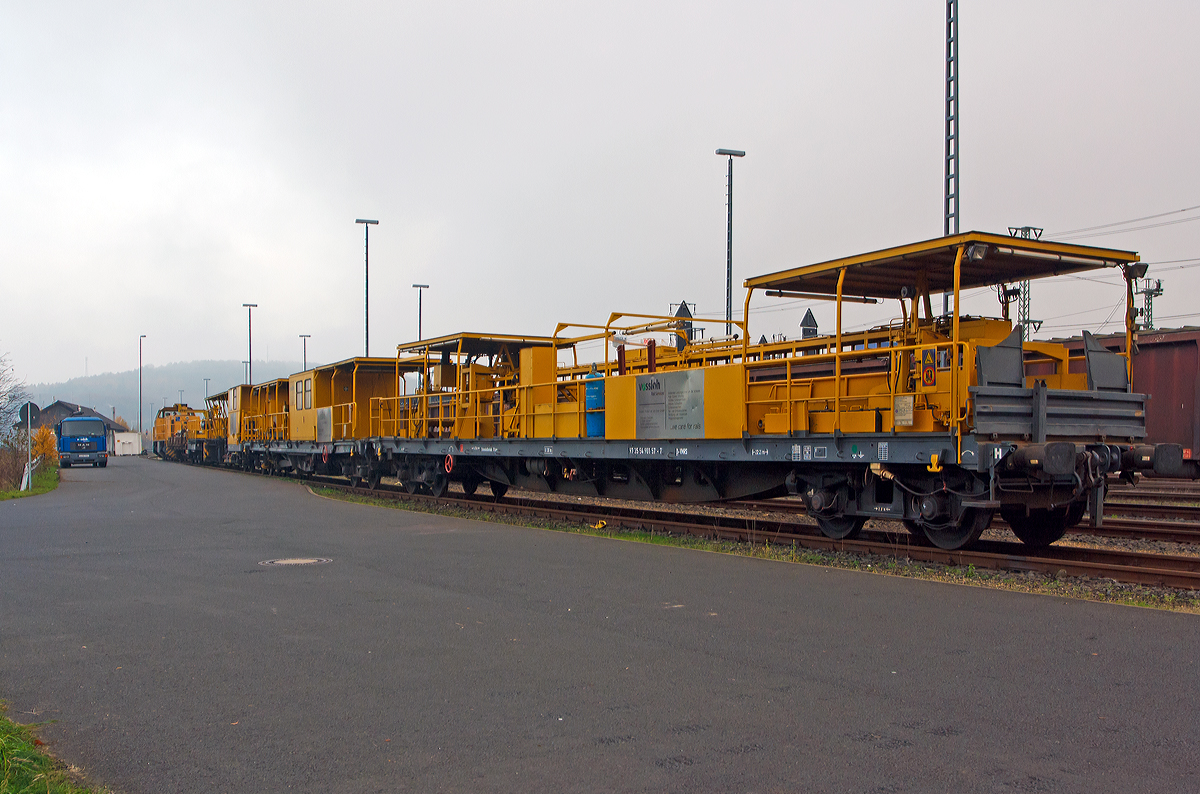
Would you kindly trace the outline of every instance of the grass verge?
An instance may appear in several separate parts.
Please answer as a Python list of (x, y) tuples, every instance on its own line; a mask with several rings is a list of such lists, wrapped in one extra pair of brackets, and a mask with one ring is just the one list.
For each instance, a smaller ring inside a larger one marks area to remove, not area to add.
[(796, 545), (762, 544), (708, 539), (696, 536), (637, 530), (598, 528), (591, 525), (500, 515), (453, 506), (398, 499), (368, 497), (313, 485), (311, 489), (315, 495), (354, 503), (518, 526), (692, 549), (792, 563), (805, 564), (1028, 593), (1200, 614), (1200, 592), (1153, 586), (1121, 583), (1108, 579), (1063, 576), (977, 568), (973, 566), (952, 566), (903, 558), (808, 549)]
[[(15, 489), (7, 490), (0, 490), (0, 501), (16, 498), (39, 495), (53, 490), (58, 486), (60, 479), (58, 466), (35, 471), (32, 488), (29, 492)], [(0, 794), (6, 794), (2, 788)]]
[(4, 715), (8, 706), (0, 701), (0, 794), (111, 794), (109, 789), (92, 787), (82, 780), (79, 771), (64, 764), (41, 750), (42, 743), (36, 736), (37, 725), (28, 726), (14, 723)]

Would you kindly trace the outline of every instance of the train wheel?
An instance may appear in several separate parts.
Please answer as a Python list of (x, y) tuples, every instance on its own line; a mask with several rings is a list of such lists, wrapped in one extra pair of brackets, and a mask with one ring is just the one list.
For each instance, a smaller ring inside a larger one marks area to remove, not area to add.
[(362, 478), (358, 476), (351, 476), (349, 479), (350, 486), (353, 488), (359, 488), (362, 482)]
[(382, 475), (380, 471), (372, 471), (366, 480), (367, 486), (370, 490), (377, 490), (380, 484)]
[(463, 480), (461, 483), (462, 488), (465, 495), (470, 496), (474, 495), (479, 485), (479, 479), (469, 478)]
[(818, 515), (814, 516), (821, 532), (827, 537), (834, 539), (851, 539), (859, 535), (867, 519), (865, 517), (845, 516), (826, 517)]
[(434, 497), (439, 498), (445, 495), (448, 489), (449, 481), (445, 474), (438, 472), (435, 476), (433, 481), (428, 484), (431, 493)]
[(421, 486), (417, 481), (407, 480), (403, 481), (403, 485), (408, 494), (416, 494)]
[(975, 542), (990, 524), (993, 517), (994, 511), (975, 508), (968, 508), (963, 511), (962, 517), (957, 525), (942, 526), (936, 527), (929, 525), (924, 525), (924, 532), (927, 539), (936, 546), (944, 550), (956, 550), (967, 546)]
[(1026, 516), (1023, 506), (1015, 505), (1002, 508), (1001, 515), (1011, 528), (1013, 532), (1024, 544), (1036, 547), (1046, 547), (1065, 536), (1072, 513), (1077, 512), (1080, 520), (1083, 510), (1073, 511), (1074, 505), (1056, 509), (1031, 509)]
[(494, 500), (498, 500), (504, 497), (509, 487), (507, 484), (499, 483), (493, 480), (489, 482), (490, 489)]

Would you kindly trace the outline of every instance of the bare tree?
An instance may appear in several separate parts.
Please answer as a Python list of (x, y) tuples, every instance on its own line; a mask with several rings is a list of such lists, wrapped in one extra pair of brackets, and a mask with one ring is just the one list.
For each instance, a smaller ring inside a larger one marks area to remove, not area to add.
[(27, 397), (23, 380), (18, 378), (9, 363), (7, 354), (0, 354), (0, 490), (17, 488), (25, 461), (25, 454), (23, 441), (25, 434), (23, 429), (19, 430), (13, 427), (18, 418), (20, 407)]
[(18, 378), (9, 363), (7, 354), (0, 354), (0, 435), (6, 434), (12, 429), (18, 418), (19, 409), (28, 398), (23, 379)]

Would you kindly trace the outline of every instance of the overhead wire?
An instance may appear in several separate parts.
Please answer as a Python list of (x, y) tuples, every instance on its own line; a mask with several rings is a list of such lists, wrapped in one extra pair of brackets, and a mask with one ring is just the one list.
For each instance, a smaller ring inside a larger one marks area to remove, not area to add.
[(1139, 226), (1113, 230), (1081, 234), (1065, 235), (1057, 235), (1054, 239), (1064, 241), (1112, 235), (1179, 224), (1193, 221), (1200, 220), (1200, 215), (1192, 217)]
[(1099, 325), (1097, 330), (1101, 330), (1107, 326), (1112, 320), (1117, 310), (1121, 308), (1126, 301), (1125, 297), (1121, 297), (1114, 305), (1112, 310), (1104, 322)]
[(1060, 238), (1066, 235), (1072, 235), (1080, 233), (1126, 225), (1126, 224), (1139, 222), (1195, 210), (1200, 209), (1200, 205), (1170, 211), (1126, 220), (1069, 230), (1047, 233), (1047, 237), (1056, 237)]
[(1200, 313), (1185, 313), (1187, 314), (1167, 315), (1161, 316), (1155, 319), (1171, 320), (1192, 318), (1196, 317), (1200, 317)]
[(1196, 267), (1200, 267), (1200, 258), (1191, 258), (1193, 259), (1170, 260), (1158, 263), (1151, 262), (1146, 264), (1151, 266), (1155, 266), (1163, 264), (1172, 264), (1176, 262), (1190, 262), (1190, 264), (1179, 264), (1174, 267), (1160, 268), (1160, 270), (1165, 270), (1170, 271), (1184, 269), (1188, 269)]

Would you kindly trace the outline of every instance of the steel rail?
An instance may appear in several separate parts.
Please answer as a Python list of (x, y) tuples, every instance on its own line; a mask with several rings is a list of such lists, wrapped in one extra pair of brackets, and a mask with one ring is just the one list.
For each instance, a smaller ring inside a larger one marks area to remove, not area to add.
[(1200, 492), (1162, 491), (1157, 490), (1117, 491), (1110, 489), (1106, 498), (1106, 504), (1132, 505), (1149, 504), (1176, 504), (1195, 505), (1200, 504)]
[[(1183, 521), (1145, 520), (1153, 516), (1131, 517), (1140, 514), (1136, 512), (1112, 514), (1106, 511), (1103, 525), (1097, 529), (1084, 522), (1068, 529), (1071, 534), (1184, 543), (1200, 543), (1200, 521)], [(801, 515), (806, 513), (804, 505), (797, 500), (752, 500), (730, 503), (730, 505), (757, 510)], [(1003, 527), (1008, 526), (998, 515), (992, 526)], [(1179, 513), (1163, 512), (1163, 517), (1175, 517)]]
[(1172, 520), (1191, 520), (1200, 519), (1200, 506), (1192, 504), (1187, 505), (1173, 504), (1157, 504), (1140, 502), (1120, 501), (1105, 501), (1105, 516), (1135, 516), (1147, 518), (1160, 518)]

